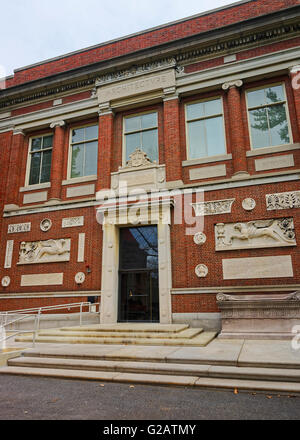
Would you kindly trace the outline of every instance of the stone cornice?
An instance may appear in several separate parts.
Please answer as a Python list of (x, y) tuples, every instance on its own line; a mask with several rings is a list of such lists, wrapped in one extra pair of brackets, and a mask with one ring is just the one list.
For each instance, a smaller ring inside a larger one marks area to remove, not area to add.
[[(53, 96), (83, 89), (90, 89), (92, 94), (94, 87), (128, 78), (146, 74), (172, 67), (175, 67), (178, 75), (184, 75), (184, 64), (203, 60), (242, 50), (249, 47), (254, 47), (266, 43), (284, 40), (300, 35), (300, 20), (294, 20), (287, 23), (281, 22), (261, 29), (253, 30), (248, 30), (248, 32), (241, 32), (239, 27), (235, 35), (220, 38), (207, 44), (207, 39), (201, 43), (201, 47), (199, 47), (199, 35), (198, 38), (198, 43), (194, 42), (188, 46), (191, 50), (186, 50), (177, 51), (172, 55), (163, 57), (156, 60), (143, 63), (131, 63), (128, 67), (118, 70), (106, 72), (99, 76), (99, 70), (101, 63), (94, 64), (99, 67), (85, 66), (98, 71), (94, 73), (91, 72), (87, 78), (74, 81), (75, 69), (73, 75), (73, 80), (70, 78), (68, 83), (55, 85), (52, 78), (53, 87), (44, 88), (23, 96), (18, 91), (18, 96), (4, 97), (2, 101), (0, 92), (0, 110), (19, 105), (26, 104), (40, 100), (51, 99)], [(172, 48), (168, 51), (172, 54)], [(118, 65), (122, 65), (121, 60)], [(208, 34), (212, 34), (211, 30)]]

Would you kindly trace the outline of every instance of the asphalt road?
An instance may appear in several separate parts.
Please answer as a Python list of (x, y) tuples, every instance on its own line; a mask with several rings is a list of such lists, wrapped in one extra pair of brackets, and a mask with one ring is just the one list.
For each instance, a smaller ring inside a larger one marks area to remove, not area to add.
[(225, 391), (204, 390), (191, 388), (120, 384), (103, 382), (30, 377), (22, 376), (0, 375), (0, 420), (159, 420), (163, 421), (176, 420), (300, 420), (300, 396), (296, 397), (285, 395), (252, 393)]

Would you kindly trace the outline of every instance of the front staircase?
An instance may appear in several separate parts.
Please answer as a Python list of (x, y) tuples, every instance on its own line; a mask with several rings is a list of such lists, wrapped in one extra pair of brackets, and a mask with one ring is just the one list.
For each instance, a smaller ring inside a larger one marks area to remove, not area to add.
[[(186, 324), (143, 324), (120, 323), (112, 325), (93, 325), (78, 327), (65, 327), (57, 329), (45, 330), (39, 331), (35, 341), (41, 343), (98, 344), (147, 345), (158, 346), (194, 346), (202, 347), (206, 345), (215, 338), (217, 332), (207, 332), (200, 328), (191, 328)], [(32, 341), (32, 335), (21, 335), (16, 338), (16, 342), (28, 342)]]

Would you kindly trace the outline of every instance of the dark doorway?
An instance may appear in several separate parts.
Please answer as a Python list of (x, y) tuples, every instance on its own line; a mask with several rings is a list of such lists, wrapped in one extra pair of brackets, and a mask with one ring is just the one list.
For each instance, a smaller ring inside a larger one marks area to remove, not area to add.
[(119, 322), (159, 322), (159, 300), (158, 267), (158, 251), (157, 226), (144, 226), (133, 228), (124, 228), (120, 229), (120, 253), (119, 276)]

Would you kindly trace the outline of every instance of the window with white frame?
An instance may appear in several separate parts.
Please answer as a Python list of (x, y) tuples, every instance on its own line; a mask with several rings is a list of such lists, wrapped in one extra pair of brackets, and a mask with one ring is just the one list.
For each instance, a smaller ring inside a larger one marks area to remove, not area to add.
[(76, 128), (71, 130), (70, 143), (71, 158), (70, 173), (70, 178), (84, 177), (97, 174), (98, 141), (98, 125), (92, 125)]
[(124, 160), (125, 164), (129, 159), (129, 157), (138, 147), (145, 152), (151, 161), (158, 161), (158, 118), (156, 112), (152, 112), (124, 118)]
[(285, 91), (283, 84), (279, 84), (250, 91), (247, 92), (247, 100), (251, 140), (251, 144), (253, 149), (273, 146), (277, 146), (290, 143), (291, 139), (288, 118), (287, 105)]
[(197, 159), (212, 156), (222, 155), (226, 153), (225, 136), (223, 110), (222, 102), (221, 98), (217, 98), (199, 102), (191, 103), (186, 105), (187, 142), (188, 148), (188, 159)]
[(52, 153), (53, 135), (43, 135), (45, 136), (34, 137), (30, 139), (29, 158), (29, 167), (28, 184), (32, 185), (50, 182), (51, 164)]

